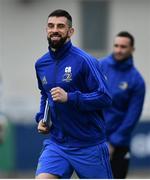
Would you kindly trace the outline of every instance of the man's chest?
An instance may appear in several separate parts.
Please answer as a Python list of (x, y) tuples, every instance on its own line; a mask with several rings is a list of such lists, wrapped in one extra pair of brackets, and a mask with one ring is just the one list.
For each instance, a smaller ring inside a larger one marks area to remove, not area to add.
[(46, 91), (49, 91), (51, 88), (59, 86), (60, 87), (67, 91), (69, 91), (72, 87), (76, 86), (79, 82), (80, 77), (81, 75), (79, 65), (71, 63), (72, 62), (57, 62), (53, 63), (50, 63), (45, 66), (40, 67), (38, 71), (38, 75), (40, 79), (40, 81), (43, 87)]

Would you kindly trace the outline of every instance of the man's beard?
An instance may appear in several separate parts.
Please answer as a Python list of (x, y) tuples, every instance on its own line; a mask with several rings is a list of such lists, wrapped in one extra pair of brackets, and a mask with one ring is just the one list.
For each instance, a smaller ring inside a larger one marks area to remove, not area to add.
[[(68, 37), (67, 35), (64, 37), (60, 37), (62, 36), (57, 33), (52, 34), (50, 37), (47, 37), (48, 42), (50, 47), (57, 50), (58, 49), (65, 43)], [(54, 36), (57, 36), (61, 38), (58, 40), (54, 40), (50, 39)]]

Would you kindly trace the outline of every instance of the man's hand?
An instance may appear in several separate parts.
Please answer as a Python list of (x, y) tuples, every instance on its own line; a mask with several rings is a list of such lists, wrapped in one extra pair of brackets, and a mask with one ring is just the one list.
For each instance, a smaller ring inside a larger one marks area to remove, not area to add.
[(52, 88), (50, 92), (52, 97), (53, 101), (59, 102), (63, 102), (62, 103), (67, 101), (68, 99), (67, 92), (65, 92), (62, 88), (58, 87), (54, 87), (56, 88)]
[(38, 125), (38, 132), (44, 134), (48, 134), (50, 131), (49, 127), (47, 127), (45, 123), (41, 122), (43, 121), (41, 119)]

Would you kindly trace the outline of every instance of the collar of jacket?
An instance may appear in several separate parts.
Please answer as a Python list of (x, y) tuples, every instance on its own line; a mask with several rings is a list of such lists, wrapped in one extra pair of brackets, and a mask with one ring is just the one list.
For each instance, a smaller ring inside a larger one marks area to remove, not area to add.
[(133, 58), (131, 55), (129, 58), (122, 60), (124, 61), (118, 62), (114, 57), (112, 53), (109, 57), (109, 63), (113, 66), (114, 66), (119, 69), (122, 70), (128, 69), (129, 68), (133, 66)]
[(71, 41), (69, 41), (66, 43), (61, 47), (55, 51), (52, 51), (49, 45), (49, 51), (52, 58), (57, 60), (58, 58), (58, 60), (63, 58), (68, 52), (69, 50), (72, 46), (72, 45)]

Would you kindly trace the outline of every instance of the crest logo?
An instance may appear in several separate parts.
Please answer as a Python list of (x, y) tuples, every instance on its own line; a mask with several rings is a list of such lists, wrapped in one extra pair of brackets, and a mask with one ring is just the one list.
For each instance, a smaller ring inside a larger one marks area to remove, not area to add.
[(65, 73), (64, 73), (62, 81), (68, 82), (72, 81), (72, 77), (71, 68), (70, 66), (65, 68)]
[(124, 81), (125, 82), (121, 82), (119, 85), (119, 88), (123, 90), (126, 90), (128, 87), (128, 83)]

